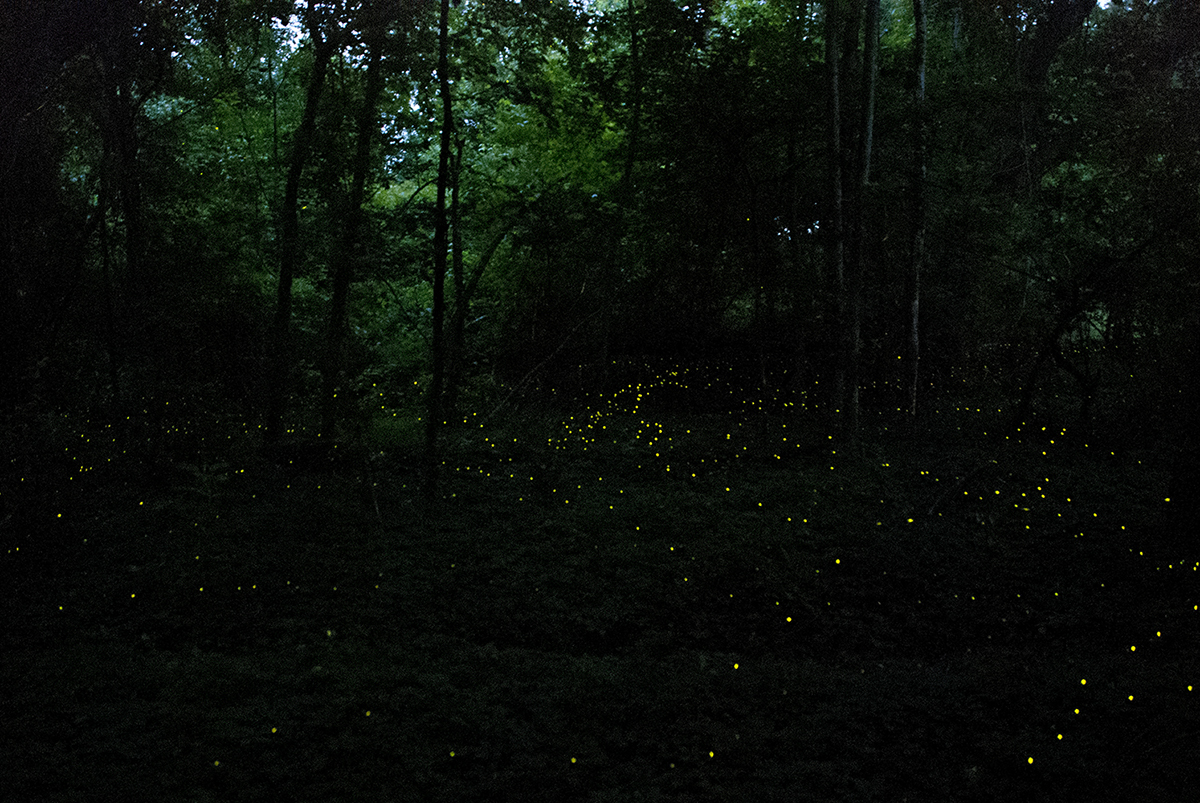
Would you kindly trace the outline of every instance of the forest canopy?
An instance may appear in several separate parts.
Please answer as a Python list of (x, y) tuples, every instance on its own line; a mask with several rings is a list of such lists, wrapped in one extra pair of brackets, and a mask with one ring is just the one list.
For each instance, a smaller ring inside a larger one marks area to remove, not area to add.
[(0, 22), (6, 91), (0, 140), (3, 410), (13, 422), (41, 409), (161, 425), (171, 409), (218, 410), (271, 441), (282, 432), (361, 432), (381, 410), (415, 409), (429, 423), (460, 420), (555, 391), (560, 399), (604, 388), (622, 356), (736, 361), (747, 385), (781, 400), (799, 392), (852, 437), (866, 412), (920, 413), (922, 397), (945, 391), (981, 393), (1023, 416), (1038, 408), (1090, 429), (1196, 448), (1200, 146), (1200, 8), (1194, 2), (1139, 0), (945, 0), (481, 2), (213, 0), (197, 3), (32, 0), (6, 4)]

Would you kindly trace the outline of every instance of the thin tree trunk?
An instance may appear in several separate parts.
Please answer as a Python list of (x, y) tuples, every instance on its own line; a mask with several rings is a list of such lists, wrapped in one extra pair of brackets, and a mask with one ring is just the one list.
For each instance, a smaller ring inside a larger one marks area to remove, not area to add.
[(452, 167), (450, 213), (451, 255), (451, 270), (454, 292), (454, 306), (451, 321), (450, 345), (447, 363), (445, 405), (447, 418), (458, 419), (458, 394), (464, 365), (465, 323), (468, 310), (468, 300), (464, 273), (460, 218), (459, 192), (464, 142), (460, 137), (456, 144), (456, 152)]
[(854, 256), (850, 285), (849, 312), (850, 317), (847, 337), (849, 350), (848, 381), (849, 385), (848, 434), (851, 441), (858, 435), (861, 403), (860, 399), (862, 348), (861, 336), (863, 296), (867, 259), (867, 236), (865, 219), (873, 140), (873, 131), (879, 27), (879, 0), (867, 0), (864, 29), (861, 112), (858, 140), (857, 170), (852, 244)]
[(435, 215), (432, 317), (432, 374), (426, 415), (425, 462), (425, 492), (432, 497), (436, 492), (438, 476), (438, 433), (443, 421), (443, 390), (445, 363), (444, 296), (449, 222), (446, 206), (446, 193), (450, 178), (450, 155), (454, 122), (448, 70), (448, 30), (449, 0), (441, 0), (439, 20), (439, 50), (437, 71), (442, 102), (442, 124), (436, 197)]
[(629, 93), (631, 109), (631, 119), (625, 169), (622, 183), (628, 188), (632, 189), (632, 174), (636, 159), (640, 129), (641, 67), (639, 53), (639, 40), (637, 28), (634, 0), (627, 0), (627, 12), (630, 41), (630, 82)]
[(120, 115), (117, 124), (117, 154), (119, 191), (125, 227), (125, 241), (127, 286), (136, 289), (133, 295), (145, 297), (148, 279), (143, 270), (144, 231), (143, 226), (141, 192), (137, 154), (138, 150), (135, 115), (127, 96), (130, 87), (126, 84), (120, 90), (122, 97), (114, 101)]
[[(110, 180), (101, 172), (97, 213), (99, 220), (99, 244), (101, 264), (101, 274), (106, 323), (105, 329), (107, 352), (107, 360), (113, 411), (124, 410), (123, 391), (120, 379), (120, 373), (123, 361), (123, 351), (118, 340), (114, 283), (112, 276), (107, 214), (110, 201), (108, 185)], [(109, 156), (107, 147), (104, 147), (105, 157)]]
[(1014, 415), (1009, 424), (1010, 431), (1016, 432), (1026, 425), (1026, 420), (1032, 411), (1033, 400), (1036, 394), (1038, 380), (1043, 366), (1048, 358), (1053, 359), (1059, 348), (1060, 340), (1083, 309), (1076, 301), (1065, 304), (1058, 312), (1055, 323), (1038, 352), (1026, 380), (1023, 384), (1021, 396)]
[(298, 201), (300, 180), (311, 149), (317, 113), (329, 62), (336, 46), (331, 38), (323, 38), (314, 15), (308, 22), (314, 49), (313, 67), (306, 93), (306, 100), (301, 122), (294, 135), (291, 157), (280, 214), (280, 270), (277, 287), (277, 306), (269, 337), (266, 417), (264, 423), (264, 440), (268, 445), (278, 440), (291, 377), (290, 331), (293, 283), (299, 243), (299, 216)]
[(376, 110), (383, 83), (380, 65), (383, 42), (381, 35), (370, 42), (366, 78), (366, 89), (358, 120), (352, 182), (342, 234), (341, 248), (333, 256), (334, 270), (332, 294), (325, 352), (322, 367), (321, 433), (332, 437), (339, 422), (341, 405), (339, 382), (343, 369), (343, 345), (345, 336), (349, 288), (352, 279), (354, 255), (362, 216), (362, 205), (366, 180), (370, 164), (371, 133), (378, 128)]
[[(868, 0), (864, 25), (864, 39), (862, 89), (862, 107), (859, 146), (859, 190), (863, 189), (869, 180), (873, 141), (873, 126), (876, 90), (879, 34), (880, 0)], [(860, 210), (864, 204), (859, 204)]]
[(912, 250), (908, 284), (909, 318), (908, 347), (908, 396), (910, 417), (916, 417), (918, 409), (918, 390), (920, 375), (920, 293), (921, 275), (925, 257), (927, 160), (925, 90), (926, 54), (927, 45), (926, 36), (927, 20), (924, 0), (913, 0), (914, 28), (914, 102), (913, 115), (915, 155), (914, 164), (914, 216)]
[[(1187, 366), (1177, 377), (1180, 393), (1175, 410), (1176, 438), (1176, 452), (1172, 462), (1168, 484), (1169, 511), (1168, 524), (1172, 529), (1170, 536), (1189, 539), (1188, 547), (1192, 548), (1200, 514), (1200, 404), (1197, 399), (1200, 394), (1200, 315), (1194, 311), (1185, 325), (1188, 340), (1180, 350), (1180, 367)], [(1184, 541), (1175, 541), (1182, 546)]]
[(474, 265), (470, 275), (466, 280), (464, 291), (467, 302), (465, 309), (469, 313), (469, 304), (475, 293), (482, 276), (495, 253), (514, 226), (517, 218), (513, 217), (497, 228), (493, 237), (484, 247)]
[[(144, 319), (149, 312), (150, 278), (144, 271), (144, 232), (137, 129), (137, 109), (133, 97), (133, 78), (130, 73), (134, 60), (127, 41), (134, 24), (127, 9), (116, 3), (106, 19), (108, 47), (102, 50), (99, 67), (102, 93), (98, 123), (101, 132), (104, 172), (101, 203), (113, 210), (114, 232), (119, 222), (123, 229), (123, 241), (110, 247), (107, 242), (107, 220), (101, 242), (103, 253), (101, 266), (107, 299), (112, 299), (113, 307), (109, 314), (112, 336), (109, 344), (114, 410), (121, 411), (123, 403), (130, 401), (128, 389), (120, 386), (120, 373), (131, 339), (131, 326)], [(112, 259), (118, 248), (124, 251), (124, 272), (118, 270)], [(119, 420), (129, 423), (128, 412), (119, 412)], [(51, 328), (52, 333), (57, 327), (57, 321)]]
[(137, 109), (133, 96), (133, 55), (128, 41), (135, 24), (126, 8), (116, 3), (108, 20), (110, 45), (104, 65), (106, 102), (104, 133), (115, 167), (115, 176), (125, 231), (126, 275), (125, 285), (131, 297), (145, 300), (148, 277), (143, 274), (144, 236), (137, 128)]
[[(447, 361), (445, 410), (447, 416), (457, 415), (457, 406), (459, 383), (465, 368), (465, 329), (475, 291), (490, 261), (511, 230), (520, 213), (515, 214), (496, 228), (494, 234), (484, 247), (475, 261), (469, 276), (465, 268), (460, 237), (459, 212), (456, 196), (458, 172), (461, 168), (455, 166), (451, 194), (451, 232), (452, 270), (455, 297), (449, 337), (450, 351)], [(461, 165), (461, 140), (458, 159)]]
[(843, 337), (847, 315), (847, 291), (845, 271), (845, 245), (843, 219), (843, 190), (841, 124), (839, 19), (837, 12), (838, 0), (826, 0), (826, 22), (825, 55), (827, 73), (828, 115), (829, 120), (828, 143), (830, 166), (830, 182), (829, 219), (826, 228), (827, 257), (829, 264), (829, 274), (836, 282), (835, 328), (838, 334), (838, 354), (835, 373), (835, 406), (840, 408), (844, 402), (846, 387), (846, 354)]
[[(820, 293), (824, 285), (824, 273), (819, 260), (804, 260), (801, 245), (800, 231), (808, 226), (807, 219), (808, 211), (801, 212), (800, 128), (804, 113), (804, 93), (798, 82), (791, 92), (792, 117), (787, 146), (787, 168), (785, 172), (787, 191), (786, 223), (789, 233), (787, 251), (791, 271), (786, 288), (794, 301), (791, 306), (789, 356), (790, 368), (786, 386), (789, 391), (798, 392), (805, 362), (806, 332), (808, 321), (813, 311), (810, 303), (799, 303), (806, 293), (804, 285), (807, 280)], [(800, 0), (797, 7), (792, 57), (799, 64), (810, 58), (809, 50), (805, 43), (809, 21), (808, 0)], [(812, 264), (812, 276), (801, 276), (801, 264)]]

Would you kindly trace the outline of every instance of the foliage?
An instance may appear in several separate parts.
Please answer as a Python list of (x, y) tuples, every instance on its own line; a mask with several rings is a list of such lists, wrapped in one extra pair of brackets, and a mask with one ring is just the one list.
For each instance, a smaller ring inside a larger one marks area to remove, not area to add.
[[(733, 339), (754, 348), (811, 354), (827, 345), (837, 277), (823, 275), (825, 174), (821, 6), (729, 3), (694, 8), (652, 1), (633, 5), (514, 7), (467, 3), (453, 14), (454, 100), (462, 149), (457, 246), (462, 252), (465, 366), (505, 381), (616, 351), (690, 351)], [(983, 355), (1006, 349), (1019, 362), (1043, 351), (1061, 316), (1100, 315), (1125, 367), (1139, 370), (1189, 341), (1192, 294), (1176, 292), (1197, 248), (1183, 223), (1195, 216), (1195, 145), (1185, 118), (1193, 97), (1191, 13), (1175, 3), (1147, 7), (1147, 25), (1117, 6), (1098, 14), (1088, 37), (1066, 43), (1042, 94), (1026, 95), (999, 42), (1013, 33), (1014, 14), (934, 6), (929, 92), (933, 141), (925, 339), (935, 379), (972, 364), (992, 375), (998, 363)], [(115, 380), (145, 381), (134, 365), (162, 366), (168, 359), (145, 344), (207, 329), (189, 320), (239, 318), (251, 341), (265, 333), (276, 263), (277, 203), (312, 61), (308, 32), (287, 25), (286, 4), (247, 2), (177, 17), (146, 11), (175, 50), (131, 50), (128, 76), (142, 76), (134, 120), (140, 197), (123, 192), (108, 161), (118, 137), (92, 96), (105, 80), (121, 81), (82, 39), (58, 86), (62, 120), (41, 122), (65, 133), (57, 148), (62, 203), (73, 210), (82, 288), (112, 298), (112, 310), (83, 309), (59, 323), (114, 354)], [(418, 14), (413, 28), (390, 33), (382, 139), (374, 151), (367, 219), (357, 244), (349, 327), (359, 385), (390, 381), (398, 394), (426, 369), (421, 352), (429, 340), (428, 273), (436, 122), (430, 21)], [(886, 385), (903, 330), (903, 273), (890, 267), (908, 260), (908, 67), (911, 22), (906, 4), (885, 3), (875, 176), (863, 204), (869, 210), (865, 385)], [(344, 210), (353, 117), (362, 92), (363, 44), (352, 22), (375, 12), (365, 5), (312, 10), (321, 25), (337, 16), (350, 23), (321, 104), (313, 167), (301, 177), (301, 284), (296, 324), (300, 363), (314, 364), (324, 336), (329, 264)], [(135, 278), (122, 272), (132, 235), (156, 253), (153, 275)], [(193, 342), (198, 351), (260, 352), (250, 341)], [(25, 282), (43, 304), (56, 280), (35, 273)], [(144, 231), (125, 226), (125, 200), (138, 203)], [(107, 227), (103, 242), (81, 227), (88, 216)], [(1008, 394), (1017, 401), (1024, 381), (1006, 368)], [(1150, 58), (1167, 41), (1174, 60)], [(179, 322), (159, 310), (192, 308)]]
[[(829, 140), (826, 14), (838, 3), (843, 154), (860, 154), (863, 72), (860, 3), (652, 0), (459, 2), (450, 15), (452, 216), (445, 316), (453, 407), (440, 454), (422, 452), (432, 374), (434, 233), (442, 110), (432, 3), (241, 0), (205, 4), (44, 2), (0, 9), (0, 69), (8, 80), (0, 145), (0, 528), (10, 611), (2, 655), (6, 745), (26, 798), (45, 787), (32, 775), (53, 766), (65, 796), (217, 798), (895, 799), (1032, 800), (1066, 787), (1096, 799), (1165, 799), (1171, 778), (1194, 782), (1194, 627), (1195, 511), (1200, 509), (1200, 128), (1200, 4), (1117, 1), (1074, 22), (1089, 2), (929, 3), (925, 241), (920, 289), (922, 418), (902, 416), (917, 198), (911, 8), (883, 1), (871, 173), (846, 199), (861, 260), (861, 437), (839, 437), (850, 282), (830, 268), (833, 158)], [(317, 427), (320, 372), (335, 376), (341, 419), (332, 433)], [(280, 436), (267, 447), (268, 395), (285, 400)], [(366, 186), (360, 224), (349, 237), (356, 161)], [(382, 100), (367, 104), (369, 50), (379, 53)], [(338, 266), (351, 278), (344, 317), (332, 315)]]

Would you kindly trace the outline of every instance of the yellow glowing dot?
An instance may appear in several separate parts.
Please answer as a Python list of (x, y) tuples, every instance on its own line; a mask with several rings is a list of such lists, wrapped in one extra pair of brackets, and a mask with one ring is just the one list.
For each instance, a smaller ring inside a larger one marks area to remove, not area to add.
[(1027, 760), (1030, 765), (1033, 763), (1033, 757), (1029, 757)]
[(1062, 740), (1063, 738), (1062, 734), (1058, 734), (1057, 737), (1058, 740)]
[(1081, 679), (1081, 685), (1086, 685), (1087, 682), (1086, 679)]
[(573, 764), (577, 762), (577, 760), (575, 757), (571, 757), (570, 761)]

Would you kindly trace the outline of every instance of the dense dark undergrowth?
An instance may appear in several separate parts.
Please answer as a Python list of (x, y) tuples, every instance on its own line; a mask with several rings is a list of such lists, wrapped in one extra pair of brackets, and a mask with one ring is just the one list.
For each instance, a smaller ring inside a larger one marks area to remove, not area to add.
[(652, 416), (613, 396), (567, 417), (516, 417), (450, 435), (439, 500), (423, 499), (400, 436), (382, 427), (360, 448), (264, 461), (230, 432), (227, 445), (192, 458), (160, 452), (147, 464), (96, 463), (94, 479), (74, 465), (71, 483), (44, 486), (37, 510), (14, 508), (4, 527), (8, 611), (3, 647), (3, 740), (13, 798), (72, 800), (547, 800), (1026, 801), (1061, 795), (1094, 800), (1168, 800), (1200, 782), (1197, 547), (1161, 524), (1164, 476), (1144, 454), (1105, 459), (1039, 425), (1007, 436), (984, 414), (962, 408), (931, 412), (921, 430), (878, 428), (853, 449), (840, 449), (804, 417), (693, 412)]

